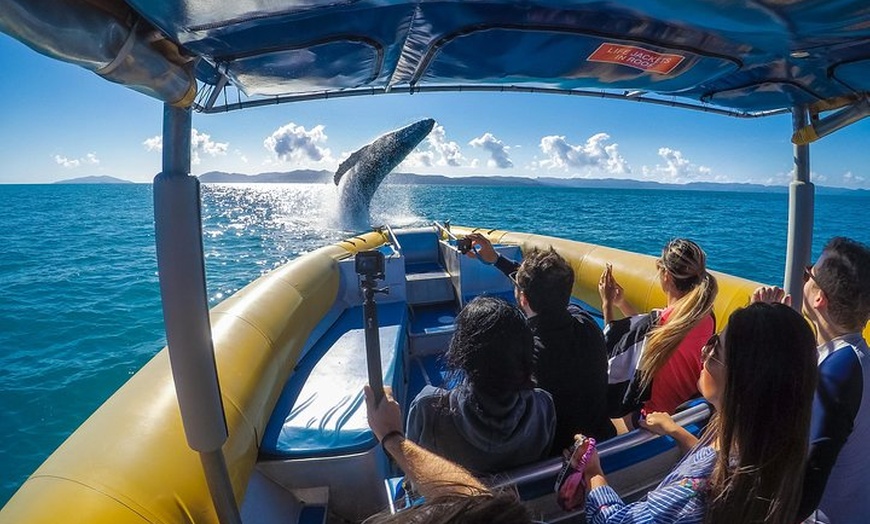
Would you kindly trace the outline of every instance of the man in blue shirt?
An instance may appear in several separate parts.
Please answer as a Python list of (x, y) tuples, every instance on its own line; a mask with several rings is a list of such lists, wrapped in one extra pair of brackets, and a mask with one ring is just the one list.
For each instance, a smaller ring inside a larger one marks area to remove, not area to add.
[(805, 268), (802, 310), (815, 328), (819, 353), (819, 382), (814, 402), (810, 438), (810, 449), (799, 516), (806, 517), (817, 507), (835, 524), (866, 522), (870, 512), (870, 351), (861, 333), (870, 317), (870, 247), (850, 239), (838, 236), (829, 241), (816, 263)]

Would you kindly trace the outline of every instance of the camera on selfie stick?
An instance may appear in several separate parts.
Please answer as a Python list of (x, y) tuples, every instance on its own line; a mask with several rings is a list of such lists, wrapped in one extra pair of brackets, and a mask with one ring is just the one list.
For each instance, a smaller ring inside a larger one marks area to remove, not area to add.
[(381, 251), (377, 250), (357, 252), (355, 259), (355, 271), (361, 278), (360, 286), (364, 296), (364, 324), (367, 366), (369, 384), (374, 392), (375, 405), (378, 405), (383, 397), (383, 374), (381, 363), (377, 309), (374, 297), (376, 293), (389, 294), (389, 288), (377, 288), (377, 280), (385, 279), (385, 256)]

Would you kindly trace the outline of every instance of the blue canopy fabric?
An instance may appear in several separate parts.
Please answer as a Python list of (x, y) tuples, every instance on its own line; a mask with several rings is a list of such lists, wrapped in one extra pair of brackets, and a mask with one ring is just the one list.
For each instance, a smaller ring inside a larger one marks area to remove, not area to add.
[(618, 97), (697, 108), (740, 116), (761, 116), (805, 105), (813, 113), (868, 101), (870, 89), (870, 0), (546, 0), (511, 2), (495, 0), (231, 0), (0, 0), (0, 29), (45, 54), (86, 67), (106, 78), (176, 105), (212, 112), (288, 101), (371, 94), (450, 90), (493, 90), (538, 91)]
[(455, 86), (516, 87), (565, 91), (602, 90), (645, 93), (745, 112), (779, 110), (843, 97), (858, 98), (870, 90), (870, 4), (867, 0), (778, 0), (744, 1), (713, 0), (531, 1), (426, 1), (364, 0), (336, 1), (190, 0), (161, 2), (130, 0), (128, 4), (185, 50), (201, 58), (195, 76), (206, 85), (217, 85), (222, 77), (249, 97), (270, 97), (338, 94), (359, 89), (377, 93), (399, 88), (409, 91)]

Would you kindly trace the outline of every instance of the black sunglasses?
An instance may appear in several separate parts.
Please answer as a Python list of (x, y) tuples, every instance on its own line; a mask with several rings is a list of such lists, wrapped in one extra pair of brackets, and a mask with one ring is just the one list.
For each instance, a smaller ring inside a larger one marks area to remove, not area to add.
[(815, 275), (814, 275), (812, 271), (814, 267), (814, 264), (811, 264), (804, 267), (803, 278), (803, 282), (805, 283), (812, 280), (821, 291), (826, 292), (819, 282)]

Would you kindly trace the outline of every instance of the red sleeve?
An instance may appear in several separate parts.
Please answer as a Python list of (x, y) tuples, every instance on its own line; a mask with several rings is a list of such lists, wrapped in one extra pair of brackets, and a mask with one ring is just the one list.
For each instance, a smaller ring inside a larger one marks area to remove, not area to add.
[(714, 328), (714, 321), (712, 316), (707, 316), (698, 323), (686, 336), (653, 380), (651, 395), (650, 399), (644, 404), (643, 411), (649, 413), (656, 411), (661, 411), (673, 414), (679, 405), (699, 394), (698, 383), (702, 367), (701, 350), (703, 346), (713, 334)]

